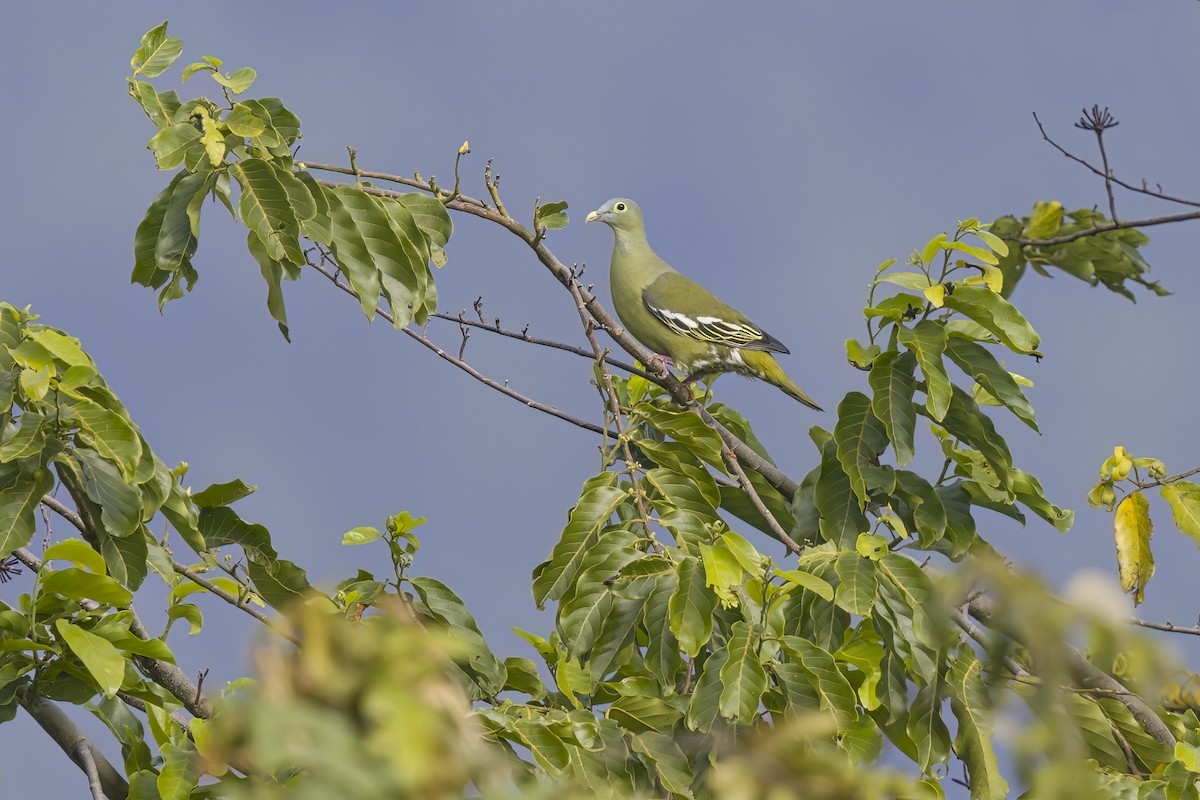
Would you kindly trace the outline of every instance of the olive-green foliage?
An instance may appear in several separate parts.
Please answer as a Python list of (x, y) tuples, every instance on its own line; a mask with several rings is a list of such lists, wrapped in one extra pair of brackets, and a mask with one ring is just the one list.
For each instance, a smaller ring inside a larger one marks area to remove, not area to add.
[[(171, 470), (157, 458), (78, 341), (12, 306), (0, 304), (0, 554), (29, 545), (45, 495), (60, 481), (76, 509), (81, 538), (58, 541), (17, 606), (0, 608), (0, 720), (39, 699), (84, 706), (110, 727), (132, 797), (638, 797), (807, 798), (942, 797), (964, 769), (972, 797), (1006, 797), (1015, 778), (1043, 797), (1193, 796), (1200, 763), (1194, 680), (1173, 678), (1170, 663), (1119, 621), (1061, 603), (996, 560), (984, 529), (989, 511), (1025, 522), (1027, 511), (1064, 531), (1073, 521), (1018, 464), (992, 418), (999, 412), (1037, 429), (1027, 381), (1009, 367), (1042, 355), (1035, 327), (1008, 298), (1025, 265), (1057, 267), (1125, 294), (1125, 281), (1145, 284), (1141, 234), (1128, 231), (1056, 246), (1018, 246), (1014, 240), (1055, 236), (1098, 218), (1040, 203), (1029, 220), (968, 221), (932, 239), (900, 269), (890, 260), (877, 271), (864, 311), (866, 339), (846, 342), (849, 363), (867, 374), (840, 402), (831, 428), (812, 427), (811, 470), (795, 489), (746, 465), (742, 484), (716, 429), (645, 377), (610, 376), (622, 440), (605, 442), (603, 469), (584, 480), (559, 538), (532, 576), (533, 600), (554, 610), (547, 634), (517, 631), (532, 649), (524, 655), (495, 656), (463, 602), (444, 582), (413, 574), (421, 519), (405, 512), (344, 534), (345, 545), (388, 548), (389, 574), (360, 571), (326, 594), (309, 586), (301, 568), (279, 557), (265, 527), (242, 520), (230, 505), (255, 490), (238, 479), (192, 493), (184, 489), (185, 464)], [(200, 214), (211, 195), (245, 226), (249, 253), (267, 284), (268, 311), (288, 335), (282, 281), (298, 279), (308, 262), (337, 268), (369, 317), (385, 310), (400, 328), (436, 310), (434, 266), (443, 266), (455, 191), (387, 193), (368, 184), (327, 182), (293, 158), (301, 122), (276, 98), (248, 98), (256, 74), (205, 56), (183, 72), (214, 79), (217, 97), (186, 100), (151, 85), (183, 51), (164, 24), (147, 33), (132, 61), (129, 91), (156, 129), (149, 143), (159, 169), (175, 171), (136, 230), (133, 280), (158, 290), (159, 306), (184, 295), (196, 280)], [(154, 668), (174, 663), (167, 633), (181, 620), (200, 633), (200, 594), (214, 595), (268, 621), (253, 676), (221, 690), (214, 715)], [(1090, 689), (1069, 641), (1088, 641), (1092, 663), (1153, 705), (1168, 734), (1148, 728), (1116, 694)], [(166, 631), (147, 632), (129, 608), (151, 569), (168, 586)], [(769, 462), (748, 418), (697, 391), (707, 413)], [(1181, 529), (1196, 537), (1194, 484), (1163, 490)], [(566, 225), (565, 203), (540, 205), (534, 228)], [(802, 547), (781, 555), (752, 529), (779, 538), (777, 526)], [(972, 622), (961, 610), (982, 592), (995, 610)], [(1020, 730), (1001, 753), (996, 729)], [(1096, 499), (1118, 479), (1110, 465)]]

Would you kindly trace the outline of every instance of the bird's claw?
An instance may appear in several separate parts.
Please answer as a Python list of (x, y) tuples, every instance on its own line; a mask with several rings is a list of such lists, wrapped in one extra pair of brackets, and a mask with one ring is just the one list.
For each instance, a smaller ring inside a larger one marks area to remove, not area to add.
[(653, 372), (664, 378), (668, 377), (671, 373), (671, 368), (673, 364), (673, 360), (668, 356), (660, 354), (655, 354), (648, 365)]

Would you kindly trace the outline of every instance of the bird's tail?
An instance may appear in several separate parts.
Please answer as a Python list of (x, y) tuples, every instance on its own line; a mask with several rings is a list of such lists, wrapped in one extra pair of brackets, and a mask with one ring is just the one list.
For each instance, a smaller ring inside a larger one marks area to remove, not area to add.
[(755, 376), (776, 386), (798, 401), (818, 411), (824, 410), (790, 379), (771, 353), (763, 351), (751, 350), (743, 350), (741, 353), (743, 360)]

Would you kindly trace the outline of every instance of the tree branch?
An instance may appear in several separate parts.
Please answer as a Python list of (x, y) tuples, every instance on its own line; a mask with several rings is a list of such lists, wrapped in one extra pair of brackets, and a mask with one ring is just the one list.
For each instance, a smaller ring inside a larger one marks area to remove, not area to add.
[[(1124, 705), (1147, 734), (1159, 742), (1173, 748), (1176, 743), (1175, 737), (1150, 706), (1120, 683), (1090, 662), (1073, 646), (1064, 641), (1063, 646), (1070, 672), (1083, 688), (1105, 693)], [(987, 626), (995, 629), (995, 601), (980, 594), (968, 603), (968, 614)]]
[[(759, 472), (778, 490), (790, 499), (798, 485), (728, 430), (694, 401), (690, 387), (669, 374), (661, 377), (647, 374), (648, 378), (667, 390), (676, 404), (699, 414), (706, 424), (714, 428), (743, 464)], [(462, 195), (446, 204), (447, 208), (472, 215), (504, 227), (527, 244), (538, 259), (569, 292), (573, 276), (570, 269), (553, 254), (543, 239), (503, 211), (493, 208), (483, 201), (466, 195)], [(651, 363), (655, 355), (642, 345), (621, 327), (618, 320), (585, 288), (580, 288), (584, 306), (600, 328), (604, 330), (628, 353), (643, 364)], [(388, 181), (433, 193), (430, 183), (415, 178), (376, 172), (369, 172), (332, 165), (303, 162), (300, 167)], [(402, 193), (372, 187), (360, 187), (363, 192), (383, 197), (395, 197)], [(337, 187), (337, 182), (317, 181), (323, 185)], [(421, 342), (437, 352), (441, 349), (426, 341)], [(421, 337), (405, 329), (406, 333), (420, 341)]]
[(297, 646), (301, 646), (301, 640), (279, 624), (278, 621), (268, 616), (206, 578), (177, 562), (172, 561), (172, 565), (175, 572), (207, 590), (210, 593), (242, 611), (261, 622), (275, 632)]
[(107, 798), (111, 800), (123, 800), (128, 796), (129, 786), (124, 777), (112, 765), (69, 716), (56, 705), (36, 693), (30, 684), (17, 692), (17, 699), (21, 706), (87, 776), (93, 798)]
[(1034, 239), (1014, 238), (1009, 240), (1021, 246), (1046, 247), (1071, 242), (1082, 238), (1116, 230), (1147, 227), (1184, 221), (1200, 219), (1200, 211), (1197, 211), (1105, 224), (1059, 236), (1042, 239)]
[(785, 545), (789, 552), (796, 555), (802, 554), (804, 548), (797, 543), (782, 527), (767, 507), (754, 487), (731, 447), (726, 447), (721, 451), (725, 461), (735, 474), (743, 491), (747, 494), (753, 506), (764, 519), (771, 530), (773, 537)]

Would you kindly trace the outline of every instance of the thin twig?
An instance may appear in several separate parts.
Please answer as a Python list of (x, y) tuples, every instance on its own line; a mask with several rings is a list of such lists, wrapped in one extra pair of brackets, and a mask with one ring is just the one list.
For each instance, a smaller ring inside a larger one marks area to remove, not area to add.
[(1111, 231), (1154, 226), (1192, 220), (1200, 219), (1200, 211), (1196, 211), (1120, 222), (1095, 226), (1059, 236), (1037, 239), (1014, 238), (1009, 240), (1021, 246), (1046, 247), (1067, 243), (1083, 238)]
[(301, 641), (278, 622), (252, 606), (248, 600), (244, 600), (226, 590), (180, 563), (172, 561), (172, 565), (175, 572), (202, 587), (210, 593), (259, 621), (295, 645), (300, 646)]
[(1168, 632), (1200, 636), (1200, 625), (1193, 626), (1189, 627), (1177, 626), (1170, 622), (1165, 622), (1161, 623), (1143, 620), (1131, 617), (1126, 621), (1130, 624), (1150, 629)]
[[(494, 380), (481, 373), (468, 363), (454, 356), (425, 336), (407, 328), (401, 328), (401, 332), (423, 345), (440, 357), (487, 386), (534, 409), (563, 420), (576, 426), (600, 435), (613, 435), (605, 429), (520, 393), (503, 383)], [(348, 285), (338, 279), (337, 273), (310, 259), (307, 263), (331, 281), (336, 286), (351, 296), (357, 297), (357, 293)], [(380, 317), (389, 322), (393, 322), (393, 317), (387, 310), (380, 308), (376, 312)], [(462, 202), (461, 196), (458, 200), (452, 201), (450, 205)]]
[(783, 543), (792, 554), (798, 555), (802, 553), (804, 548), (797, 543), (781, 526), (762, 500), (739, 461), (732, 448), (726, 447), (721, 450), (726, 463), (736, 475), (741, 486), (755, 508), (768, 524), (774, 538)]
[(102, 784), (96, 761), (93, 755), (93, 745), (87, 738), (80, 738), (73, 749), (72, 759), (84, 772), (88, 780), (88, 786), (94, 800), (107, 800)]
[[(462, 313), (454, 315), (442, 312), (434, 312), (429, 317), (457, 323), (468, 327), (481, 329), (498, 335), (541, 346), (566, 351), (593, 360), (595, 356), (585, 348), (554, 340), (529, 335), (527, 330), (517, 331), (508, 329), (482, 321), (478, 322), (465, 318)], [(656, 376), (636, 366), (610, 356), (605, 356), (605, 363), (632, 374), (636, 374), (649, 380), (656, 380)]]
[[(1196, 207), (1200, 207), (1200, 202), (1163, 193), (1161, 188), (1157, 191), (1149, 189), (1144, 185), (1140, 186), (1126, 182), (1114, 176), (1109, 176), (1113, 183), (1127, 190), (1173, 203)], [(1064, 156), (1089, 170), (1098, 176), (1105, 177), (1105, 171), (1082, 158), (1066, 150), (1048, 135), (1038, 116), (1035, 112), (1033, 115), (1043, 139)]]
[(607, 350), (601, 348), (594, 334), (594, 323), (584, 304), (582, 293), (583, 288), (574, 277), (568, 287), (575, 301), (585, 336), (593, 349), (595, 363), (599, 369), (603, 385), (601, 393), (607, 404), (617, 430), (616, 435), (617, 441), (623, 450), (627, 473), (629, 477), (640, 516), (648, 534), (650, 517), (646, 507), (644, 495), (637, 472), (640, 467), (633, 457), (623, 421), (624, 417), (606, 361)]

